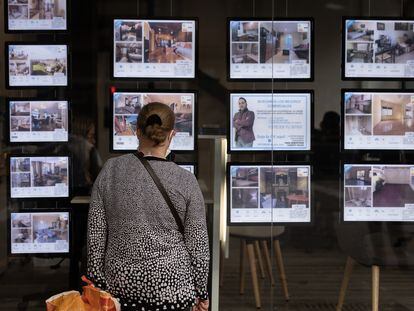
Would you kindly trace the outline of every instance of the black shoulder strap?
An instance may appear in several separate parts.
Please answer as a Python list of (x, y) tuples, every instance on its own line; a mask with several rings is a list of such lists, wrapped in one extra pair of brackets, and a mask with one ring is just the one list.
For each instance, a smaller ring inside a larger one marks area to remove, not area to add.
[(149, 163), (148, 162), (144, 157), (139, 155), (138, 153), (134, 153), (134, 154), (141, 162), (153, 180), (155, 184), (164, 198), (171, 211), (172, 214), (178, 226), (180, 232), (184, 235), (184, 226), (178, 213), (171, 200), (161, 182)]

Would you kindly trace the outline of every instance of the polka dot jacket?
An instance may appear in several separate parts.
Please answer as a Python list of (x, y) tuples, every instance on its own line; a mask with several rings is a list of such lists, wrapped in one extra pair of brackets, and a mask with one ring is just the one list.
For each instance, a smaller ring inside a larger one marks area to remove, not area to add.
[(106, 290), (119, 299), (121, 306), (132, 310), (180, 310), (187, 309), (195, 304), (196, 298), (207, 299), (207, 284), (209, 261), (209, 252), (204, 200), (195, 176), (172, 162), (157, 158), (147, 157), (150, 164), (168, 193), (183, 222), (185, 229), (184, 237), (180, 232), (173, 216), (167, 204), (150, 176), (139, 160), (132, 154), (129, 154), (108, 160), (95, 182), (92, 193), (88, 219), (88, 276), (96, 286)]

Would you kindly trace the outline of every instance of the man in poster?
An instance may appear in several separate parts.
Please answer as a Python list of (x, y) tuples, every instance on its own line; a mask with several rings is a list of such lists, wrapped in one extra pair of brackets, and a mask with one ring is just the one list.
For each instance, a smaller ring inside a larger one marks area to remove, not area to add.
[(235, 135), (235, 142), (237, 148), (251, 148), (253, 145), (253, 141), (255, 140), (255, 136), (253, 131), (253, 127), (255, 115), (253, 111), (248, 110), (247, 106), (247, 102), (244, 97), (240, 97), (238, 101), (239, 111), (234, 115), (233, 120), (233, 125), (236, 130)]

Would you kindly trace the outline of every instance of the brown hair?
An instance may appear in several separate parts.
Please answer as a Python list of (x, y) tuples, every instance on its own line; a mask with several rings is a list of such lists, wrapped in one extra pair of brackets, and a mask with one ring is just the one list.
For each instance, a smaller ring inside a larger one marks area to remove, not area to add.
[(137, 121), (137, 127), (141, 130), (143, 135), (149, 139), (154, 142), (154, 146), (157, 146), (162, 143), (167, 139), (169, 132), (173, 130), (175, 125), (175, 115), (173, 111), (165, 104), (157, 102), (153, 102), (144, 106), (140, 112)]

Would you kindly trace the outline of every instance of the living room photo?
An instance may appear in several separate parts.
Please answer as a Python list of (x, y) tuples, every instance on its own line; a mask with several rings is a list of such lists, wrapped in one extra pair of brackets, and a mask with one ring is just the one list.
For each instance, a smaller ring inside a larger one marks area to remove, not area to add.
[(143, 22), (144, 34), (144, 63), (175, 63), (182, 60), (191, 61), (193, 58), (194, 48), (193, 35), (193, 31), (184, 31), (184, 24), (189, 22), (182, 22), (179, 21), (175, 22)]
[(29, 0), (29, 18), (33, 20), (37, 20), (39, 19), (44, 20), (48, 20), (59, 17), (65, 20), (66, 16), (66, 0)]
[(68, 164), (66, 159), (62, 160), (58, 158), (42, 158), (40, 159), (36, 159), (31, 161), (32, 170), (33, 186), (36, 187), (45, 187), (54, 186), (57, 184), (63, 184), (68, 185)]
[(414, 132), (414, 105), (411, 94), (375, 94), (373, 97), (373, 111), (372, 115), (373, 127), (373, 131), (374, 135), (394, 135), (403, 136), (408, 132)]
[(405, 207), (406, 204), (414, 204), (414, 189), (413, 178), (414, 171), (412, 166), (374, 166), (372, 171), (373, 177), (372, 183), (373, 185), (373, 202), (374, 207)]
[(131, 114), (138, 115), (142, 108), (142, 95), (140, 94), (129, 94), (117, 93), (115, 94), (114, 95), (114, 108), (115, 114)]
[(32, 131), (54, 131), (57, 129), (61, 129), (67, 131), (68, 129), (67, 119), (68, 119), (66, 106), (65, 108), (58, 102), (33, 102), (31, 108), (31, 127)]
[(298, 31), (298, 24), (301, 22), (262, 22), (260, 26), (260, 63), (290, 63), (297, 60), (303, 60), (309, 63), (310, 51), (310, 36), (306, 28), (301, 32)]

